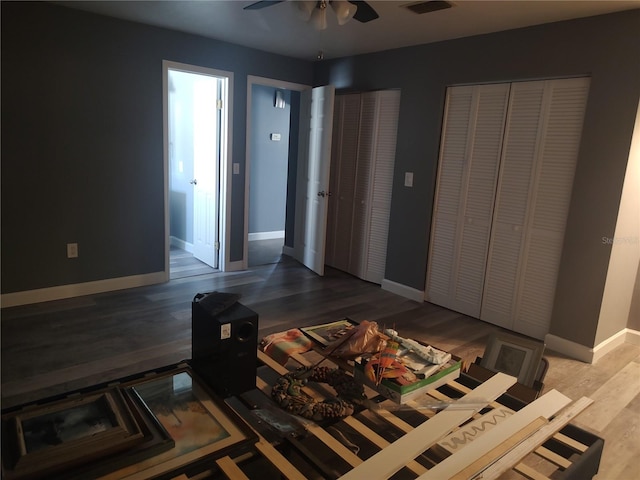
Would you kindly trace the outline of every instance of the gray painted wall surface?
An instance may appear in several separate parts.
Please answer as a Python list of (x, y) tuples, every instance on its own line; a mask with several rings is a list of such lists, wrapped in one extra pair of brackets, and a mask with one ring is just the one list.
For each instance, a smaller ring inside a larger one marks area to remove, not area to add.
[[(244, 181), (247, 74), (306, 84), (312, 84), (314, 63), (271, 54), (205, 38), (96, 15), (38, 2), (1, 2), (2, 120), (2, 243), (2, 293), (6, 293), (163, 271), (164, 265), (163, 152), (162, 128), (162, 59), (234, 72), (232, 161), (240, 164), (240, 174), (232, 177), (231, 261), (242, 260), (244, 236)], [(67, 242), (79, 242), (79, 259), (66, 259)]]
[[(628, 12), (589, 18), (336, 60), (321, 63), (316, 73), (316, 84), (332, 82), (337, 88), (366, 90), (397, 87), (402, 89), (386, 271), (386, 279), (424, 291), (429, 237), (445, 89), (449, 85), (590, 75), (592, 80), (565, 239), (550, 333), (586, 346), (594, 346), (598, 318), (611, 248), (601, 243), (602, 236), (613, 236), (640, 90), (640, 9)], [(414, 188), (403, 187), (404, 172), (414, 172)], [(617, 324), (602, 329), (605, 338), (620, 331)]]
[[(289, 131), (291, 100), (291, 96), (289, 91), (262, 85), (252, 86), (251, 123), (249, 223), (249, 233), (280, 231), (285, 231), (285, 220), (287, 193), (287, 179), (289, 147)], [(285, 108), (274, 108), (274, 98), (276, 89), (282, 91), (285, 102)], [(277, 133), (281, 135), (280, 141), (272, 141), (270, 137), (271, 133)]]

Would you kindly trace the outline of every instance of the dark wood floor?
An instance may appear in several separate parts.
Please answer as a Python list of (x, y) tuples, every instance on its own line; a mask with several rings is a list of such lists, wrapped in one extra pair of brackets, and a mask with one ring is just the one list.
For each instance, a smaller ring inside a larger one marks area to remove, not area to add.
[[(239, 293), (243, 303), (259, 313), (260, 336), (294, 327), (320, 323), (349, 316), (356, 320), (375, 320), (382, 326), (393, 326), (405, 336), (421, 340), (449, 351), (470, 362), (483, 353), (487, 337), (496, 327), (434, 305), (412, 301), (383, 290), (378, 286), (329, 268), (324, 277), (319, 277), (285, 256), (280, 263), (255, 267), (243, 272), (213, 272), (173, 279), (165, 284), (5, 309), (1, 313), (2, 404), (4, 408), (187, 359), (191, 354), (191, 300), (196, 293), (216, 290)], [(575, 423), (605, 438), (605, 451), (598, 480), (639, 478), (640, 470), (640, 347), (624, 343), (593, 366), (572, 360), (553, 352), (545, 352), (551, 364), (545, 380), (545, 391), (554, 388), (573, 399), (586, 395), (596, 401)]]

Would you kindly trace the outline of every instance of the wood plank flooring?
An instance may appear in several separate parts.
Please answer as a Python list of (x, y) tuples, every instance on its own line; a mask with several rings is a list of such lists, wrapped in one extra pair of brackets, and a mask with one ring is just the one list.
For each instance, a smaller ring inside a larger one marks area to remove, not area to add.
[[(373, 320), (386, 327), (395, 327), (402, 335), (424, 341), (447, 350), (469, 362), (483, 354), (488, 335), (499, 328), (431, 304), (415, 302), (383, 290), (377, 285), (362, 281), (342, 272), (328, 268), (325, 277), (319, 277), (284, 255), (280, 263), (251, 268), (247, 271), (224, 273), (211, 270), (195, 276), (178, 276), (165, 284), (4, 309), (1, 313), (1, 362), (2, 409), (11, 406), (177, 362), (191, 357), (191, 299), (198, 292), (220, 291), (240, 293), (242, 303), (259, 313), (260, 336), (290, 328), (330, 321), (349, 316), (356, 320)], [(574, 400), (587, 395), (596, 401), (574, 423), (605, 438), (605, 448), (598, 480), (630, 480), (640, 477), (640, 347), (625, 343), (591, 366), (550, 351), (544, 353), (551, 363), (545, 381), (545, 392), (554, 388)], [(183, 258), (182, 272), (188, 271), (187, 260)]]

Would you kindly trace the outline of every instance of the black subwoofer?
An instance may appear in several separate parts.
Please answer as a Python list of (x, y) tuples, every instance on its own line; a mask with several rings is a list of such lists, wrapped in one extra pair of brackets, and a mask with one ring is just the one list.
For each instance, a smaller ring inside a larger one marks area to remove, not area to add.
[(215, 292), (196, 295), (192, 303), (192, 369), (217, 393), (223, 397), (237, 395), (255, 388), (256, 384), (258, 317), (257, 313), (237, 302), (238, 295)]

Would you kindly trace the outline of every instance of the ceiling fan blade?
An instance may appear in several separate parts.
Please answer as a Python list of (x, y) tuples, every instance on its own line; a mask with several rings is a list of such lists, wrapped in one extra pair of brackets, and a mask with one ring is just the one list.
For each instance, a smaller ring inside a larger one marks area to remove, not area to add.
[(348, 0), (353, 4), (357, 6), (357, 10), (353, 18), (358, 21), (364, 23), (377, 19), (379, 16), (375, 10), (365, 1), (354, 1)]
[(242, 9), (249, 10), (256, 10), (264, 8), (280, 3), (281, 3), (285, 0), (265, 0), (261, 1), (258, 1), (247, 6)]

